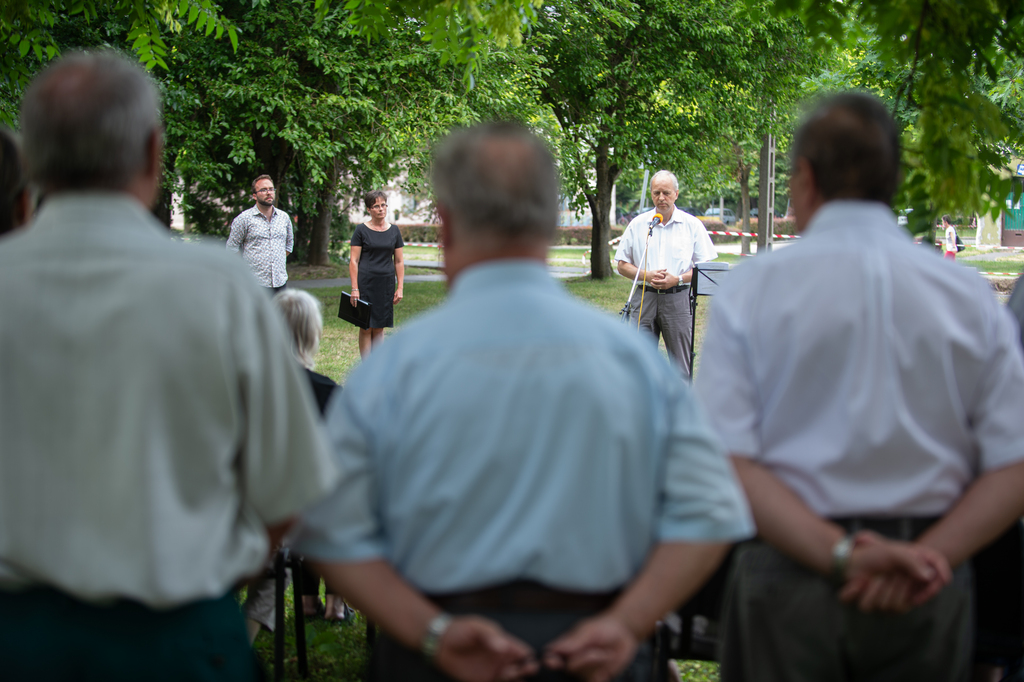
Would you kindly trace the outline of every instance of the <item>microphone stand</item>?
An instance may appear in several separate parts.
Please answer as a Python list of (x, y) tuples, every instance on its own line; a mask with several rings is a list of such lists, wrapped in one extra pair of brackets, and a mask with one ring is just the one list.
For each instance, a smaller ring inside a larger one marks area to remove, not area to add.
[[(645, 243), (645, 249), (641, 261), (643, 268), (638, 267), (631, 288), (628, 298), (620, 314), (621, 321), (625, 323), (629, 322), (632, 310), (631, 303), (632, 297), (636, 289), (641, 269), (646, 269), (647, 256), (649, 245), (649, 241), (653, 233), (653, 228), (661, 222), (660, 214), (656, 214), (649, 224), (648, 234)], [(639, 318), (638, 320), (638, 329), (639, 327)]]

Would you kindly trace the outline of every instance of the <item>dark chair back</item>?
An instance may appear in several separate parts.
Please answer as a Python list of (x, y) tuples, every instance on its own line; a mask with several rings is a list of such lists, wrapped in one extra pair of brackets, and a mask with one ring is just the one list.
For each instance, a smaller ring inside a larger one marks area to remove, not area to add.
[(1018, 521), (996, 540), (973, 557), (974, 587), (976, 621), (975, 640), (975, 659), (979, 662), (997, 662), (1021, 658), (1024, 654), (1024, 522)]

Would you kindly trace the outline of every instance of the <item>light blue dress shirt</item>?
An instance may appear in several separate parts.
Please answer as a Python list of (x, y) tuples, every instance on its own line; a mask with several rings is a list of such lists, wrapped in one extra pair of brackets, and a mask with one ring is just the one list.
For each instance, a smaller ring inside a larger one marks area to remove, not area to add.
[(395, 333), (359, 367), (327, 409), (328, 430), (343, 481), (332, 495), (308, 513), (296, 549), (309, 556), (352, 563), (384, 557), (419, 590), (440, 593), (472, 589), (519, 579), (534, 579), (555, 588), (598, 591), (620, 587), (636, 574), (653, 546), (662, 541), (732, 541), (748, 537), (754, 531), (746, 501), (727, 459), (703, 420), (688, 388), (647, 337), (630, 330), (609, 316), (572, 299), (538, 262), (499, 261), (473, 267), (459, 276), (446, 303)]

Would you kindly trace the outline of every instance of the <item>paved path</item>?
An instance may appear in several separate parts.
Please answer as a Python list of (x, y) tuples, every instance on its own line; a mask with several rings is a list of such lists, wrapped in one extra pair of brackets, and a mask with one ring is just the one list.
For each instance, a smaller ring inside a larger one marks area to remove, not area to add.
[(990, 252), (988, 253), (980, 253), (969, 256), (958, 256), (957, 260), (974, 261), (995, 261), (1003, 259), (1014, 260), (1017, 253), (997, 252)]

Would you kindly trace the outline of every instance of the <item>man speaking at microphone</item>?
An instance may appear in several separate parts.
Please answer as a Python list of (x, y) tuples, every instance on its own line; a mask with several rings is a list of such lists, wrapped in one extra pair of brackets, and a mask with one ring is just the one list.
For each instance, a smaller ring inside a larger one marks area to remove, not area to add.
[(655, 209), (639, 215), (630, 222), (621, 239), (615, 256), (618, 272), (631, 280), (640, 272), (637, 287), (630, 302), (632, 310), (639, 314), (641, 327), (664, 339), (669, 355), (681, 369), (686, 379), (691, 376), (692, 329), (689, 290), (693, 264), (716, 259), (717, 253), (703, 224), (695, 217), (675, 207), (675, 201), (678, 195), (678, 180), (672, 172), (661, 170), (654, 174), (651, 183), (651, 194)]

